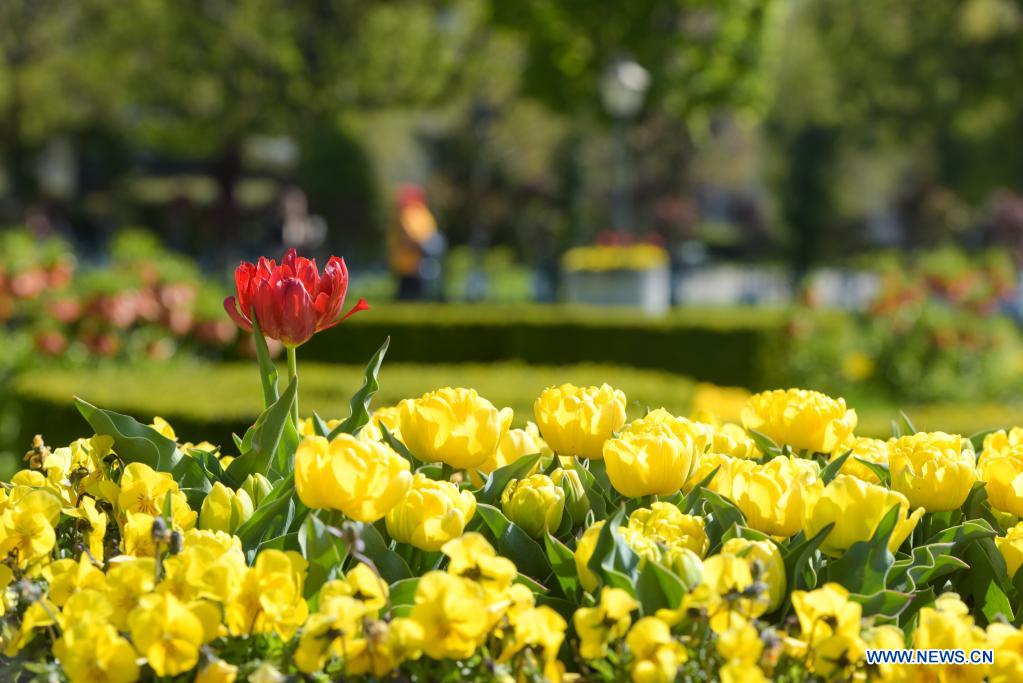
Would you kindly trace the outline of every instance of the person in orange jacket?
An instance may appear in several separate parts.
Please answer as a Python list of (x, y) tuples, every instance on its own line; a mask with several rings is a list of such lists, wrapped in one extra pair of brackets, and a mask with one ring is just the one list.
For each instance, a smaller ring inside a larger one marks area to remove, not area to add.
[(407, 183), (399, 188), (397, 210), (388, 232), (389, 265), (398, 280), (397, 299), (402, 300), (412, 300), (422, 298), (424, 290), (423, 261), (432, 261), (437, 244), (440, 240), (436, 222), (427, 205), (425, 192), (421, 186)]

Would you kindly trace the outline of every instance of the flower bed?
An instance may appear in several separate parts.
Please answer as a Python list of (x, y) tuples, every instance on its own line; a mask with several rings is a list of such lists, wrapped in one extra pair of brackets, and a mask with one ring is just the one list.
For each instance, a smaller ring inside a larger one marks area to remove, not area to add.
[[(659, 408), (629, 419), (626, 393), (610, 386), (553, 385), (536, 395), (527, 424), (469, 388), (441, 388), (374, 411), (387, 343), (370, 359), (345, 419), (299, 418), (298, 343), (338, 318), (345, 286), (324, 280), (292, 255), (284, 264), (262, 263), (256, 277), (239, 277), (237, 302), (253, 301), (253, 288), (268, 287), (264, 301), (235, 310), (253, 329), (265, 412), (228, 446), (180, 441), (170, 424), (159, 419), (148, 425), (76, 398), (76, 406), (96, 434), (52, 450), (39, 438), (0, 496), (0, 582), (5, 586), (0, 637), (5, 675), (76, 681), (191, 680), (207, 681), (364, 678), (418, 680), (788, 680), (990, 676), (994, 681), (1019, 678), (1023, 581), (1023, 429), (967, 437), (918, 431), (904, 419), (889, 441), (857, 437), (858, 417), (842, 400), (805, 390), (763, 392), (743, 400), (735, 423), (710, 413), (714, 404), (726, 415), (737, 396), (719, 393), (689, 420)], [(866, 649), (906, 647), (994, 651), (980, 666), (867, 665)], [(287, 382), (270, 361), (261, 327), (289, 340)]]

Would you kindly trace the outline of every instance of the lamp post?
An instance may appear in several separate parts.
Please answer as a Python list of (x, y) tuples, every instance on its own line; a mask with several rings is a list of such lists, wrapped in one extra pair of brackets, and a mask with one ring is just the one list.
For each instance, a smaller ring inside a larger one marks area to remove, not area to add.
[(630, 157), (627, 136), (627, 125), (641, 110), (650, 82), (649, 72), (632, 59), (616, 59), (606, 67), (599, 83), (600, 95), (605, 109), (614, 121), (614, 184), (612, 190), (612, 229), (617, 232), (626, 232), (633, 228)]

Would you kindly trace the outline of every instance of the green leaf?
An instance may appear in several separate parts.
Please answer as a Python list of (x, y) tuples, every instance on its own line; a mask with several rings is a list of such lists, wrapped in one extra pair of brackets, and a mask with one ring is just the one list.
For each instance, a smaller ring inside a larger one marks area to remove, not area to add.
[(825, 485), (829, 483), (838, 475), (841, 468), (851, 455), (852, 451), (847, 451), (831, 461), (825, 466), (821, 472), (821, 479)]
[(487, 504), (477, 504), (477, 513), (495, 538), (498, 552), (512, 559), (520, 571), (543, 583), (551, 572), (546, 555), (538, 543), (523, 530), (506, 518), (499, 509)]
[(892, 590), (882, 590), (869, 594), (850, 593), (850, 599), (861, 604), (863, 617), (881, 616), (891, 619), (896, 619), (908, 606), (914, 599), (913, 593), (904, 593)]
[(391, 606), (408, 605), (413, 605), (415, 593), (419, 583), (419, 577), (410, 577), (390, 583), (389, 598)]
[(721, 544), (726, 533), (734, 527), (744, 526), (746, 522), (744, 515), (731, 501), (708, 489), (701, 489), (701, 496), (706, 502), (710, 509), (709, 522), (706, 526), (706, 530), (710, 544), (711, 551), (716, 550)]
[(971, 543), (963, 550), (963, 559), (969, 564), (970, 570), (957, 575), (958, 592), (965, 597), (972, 596), (975, 610), (979, 609), (981, 614), (974, 614), (990, 622), (1003, 615), (1010, 623), (1014, 618), (1014, 612), (1007, 595), (1015, 591), (1008, 574), (1006, 565), (992, 538), (982, 538)]
[(254, 310), (249, 312), (253, 327), (253, 336), (264, 399), (264, 408), (268, 408), (279, 399), (278, 378), (278, 371), (270, 356), (267, 344)]
[(295, 494), (293, 473), (287, 477), (277, 482), (272, 490), (264, 499), (251, 517), (236, 530), (235, 534), (241, 540), (243, 548), (250, 554), (269, 534), (272, 529), (286, 529), (288, 521), (284, 514), (293, 503), (293, 498)]
[(693, 514), (697, 506), (702, 499), (702, 493), (714, 478), (720, 469), (720, 465), (712, 470), (706, 477), (695, 485), (686, 496), (684, 508), (681, 508), (684, 513), (689, 514)]
[(763, 433), (756, 430), (747, 430), (747, 432), (754, 441), (760, 451), (766, 455), (771, 454), (777, 454), (781, 453), (781, 447), (770, 437)]
[(593, 553), (587, 564), (588, 568), (608, 585), (615, 585), (619, 582), (615, 575), (620, 573), (628, 581), (634, 580), (640, 562), (640, 558), (625, 541), (618, 531), (622, 524), (625, 517), (625, 507), (620, 505), (614, 515), (601, 527)]
[(495, 470), (488, 477), (483, 487), (474, 493), (478, 503), (494, 504), (498, 503), (505, 488), (511, 480), (524, 478), (541, 458), (540, 453), (521, 457), (509, 464)]
[[(589, 500), (592, 513), (596, 519), (604, 519), (607, 515), (607, 505), (606, 500), (595, 479), (591, 473), (585, 467), (575, 467), (578, 475)], [(558, 458), (553, 458), (554, 463), (558, 461)]]
[(899, 413), (906, 431), (906, 434), (911, 435), (917, 433), (917, 430), (908, 416), (904, 411), (900, 410)]
[(854, 543), (842, 556), (828, 563), (826, 570), (828, 580), (838, 582), (854, 593), (871, 594), (886, 589), (886, 577), (895, 560), (887, 545), (897, 523), (900, 510), (898, 503), (888, 511), (878, 525), (871, 539)]
[(396, 452), (410, 462), (412, 469), (420, 468), (424, 463), (414, 456), (404, 444), (394, 436), (384, 424), (380, 422), (380, 428), (382, 436), (382, 441), (387, 444)]
[(372, 523), (354, 523), (363, 546), (359, 553), (370, 560), (384, 579), (391, 583), (410, 578), (413, 573), (404, 559), (396, 552), (390, 548), (378, 529)]
[(896, 561), (890, 570), (887, 580), (888, 586), (893, 589), (913, 591), (962, 569), (967, 569), (968, 565), (960, 559), (950, 554), (955, 546), (954, 542), (947, 542), (913, 547), (911, 557)]
[(952, 553), (959, 555), (964, 547), (977, 540), (997, 537), (997, 533), (985, 519), (971, 519), (959, 525), (942, 530), (927, 540), (926, 545), (931, 545), (941, 543), (953, 543)]
[(322, 437), (328, 438), (329, 436), (330, 430), (326, 422), (314, 411), (312, 417), (312, 422), (315, 434)]
[(114, 439), (114, 449), (118, 456), (127, 463), (138, 462), (145, 464), (157, 471), (170, 472), (183, 456), (178, 450), (174, 441), (165, 437), (151, 427), (142, 424), (131, 417), (97, 407), (75, 396), (75, 406), (97, 434), (108, 436)]
[(312, 511), (306, 518), (298, 532), (298, 541), (303, 555), (308, 562), (304, 591), (307, 599), (316, 594), (325, 582), (339, 576), (347, 553), (347, 549), (341, 537), (340, 531), (321, 519), (319, 511)]
[(901, 428), (899, 424), (896, 420), (891, 420), (891, 432), (892, 438), (899, 438), (902, 436), (902, 432)]
[(866, 467), (878, 477), (881, 485), (889, 486), (890, 482), (890, 471), (887, 465), (880, 464), (869, 461), (859, 457), (855, 457), (854, 459)]
[(574, 553), (566, 546), (548, 533), (545, 537), (545, 548), (548, 560), (564, 596), (578, 605), (582, 592), (574, 558)]
[(658, 563), (648, 559), (642, 563), (636, 581), (636, 593), (641, 606), (641, 610), (644, 615), (650, 616), (660, 609), (676, 609), (681, 603), (683, 598), (687, 591), (686, 587), (678, 576)]
[(365, 368), (363, 385), (353, 395), (350, 401), (350, 415), (330, 433), (329, 438), (333, 438), (342, 433), (353, 434), (369, 422), (370, 416), (369, 408), (375, 395), (379, 389), (378, 373), (389, 345), (390, 337), (387, 337)]
[(258, 473), (268, 477), (286, 426), (290, 419), (290, 413), (297, 391), (297, 378), (290, 383), (278, 400), (261, 414), (250, 431), (252, 435), (250, 449), (234, 459), (228, 467), (225, 473), (235, 488), (240, 485), (248, 475)]
[(834, 526), (833, 522), (827, 525), (811, 538), (803, 540), (784, 549), (783, 554), (787, 580), (787, 594), (790, 595), (793, 590), (802, 589), (811, 589), (816, 587), (816, 573), (811, 565), (811, 561), (820, 545)]

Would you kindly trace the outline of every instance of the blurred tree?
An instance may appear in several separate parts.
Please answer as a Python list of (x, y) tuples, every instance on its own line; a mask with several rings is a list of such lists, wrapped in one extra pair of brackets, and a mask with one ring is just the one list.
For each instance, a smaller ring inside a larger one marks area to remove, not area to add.
[(111, 85), (116, 68), (100, 40), (104, 2), (100, 0), (65, 2), (61, 0), (3, 0), (0, 4), (0, 158), (4, 162), (10, 202), (5, 213), (8, 220), (20, 220), (22, 207), (38, 198), (33, 166), (36, 154), (44, 143), (56, 135), (67, 133), (107, 112), (112, 101)]
[[(797, 150), (807, 135), (829, 135), (831, 142), (815, 152), (813, 163), (825, 174), (847, 150), (863, 150), (877, 158), (882, 150), (900, 150), (912, 160), (899, 191), (899, 211), (905, 238), (911, 243), (936, 239), (939, 225), (959, 225), (948, 216), (934, 217), (935, 206), (949, 206), (959, 215), (958, 203), (947, 201), (946, 187), (975, 204), (987, 199), (993, 187), (1019, 185), (1023, 180), (1023, 93), (1016, 82), (1023, 69), (1023, 3), (1019, 0), (902, 0), (896, 3), (885, 0), (791, 0), (771, 39), (776, 53), (776, 106), (770, 115), (773, 139), (782, 155)], [(797, 243), (804, 238), (822, 241), (811, 233), (835, 227), (836, 214), (827, 191), (803, 199), (820, 205), (816, 209), (788, 215), (795, 253), (811, 259), (819, 252), (813, 245)], [(797, 167), (809, 158), (796, 153), (785, 157), (791, 162), (781, 178), (782, 185), (799, 183), (808, 171)], [(812, 216), (816, 225), (795, 224)]]
[[(635, 60), (651, 74), (650, 88), (630, 142), (636, 149), (636, 199), (647, 209), (679, 201), (691, 190), (689, 166), (696, 146), (712, 133), (715, 116), (726, 109), (741, 115), (762, 109), (770, 95), (762, 67), (765, 30), (774, 3), (768, 0), (740, 0), (724, 3), (707, 0), (644, 0), (596, 3), (585, 0), (524, 0), (515, 3), (493, 2), (495, 21), (519, 30), (527, 48), (522, 91), (575, 118), (581, 128), (591, 121), (610, 121), (601, 104), (600, 80), (609, 64), (625, 56)], [(656, 222), (652, 215), (638, 217), (647, 228)], [(672, 226), (667, 232), (676, 236), (685, 233), (681, 226)]]
[(109, 38), (131, 65), (127, 80), (132, 106), (126, 113), (134, 134), (145, 144), (164, 153), (209, 160), (208, 169), (219, 185), (220, 221), (228, 233), (237, 227), (235, 187), (242, 172), (242, 144), (252, 135), (293, 134), (327, 124), (336, 126), (346, 112), (359, 109), (435, 101), (445, 92), (459, 63), (467, 31), (445, 2), (330, 0), (205, 0), (187, 3), (176, 0), (142, 0), (118, 4), (110, 14)]

